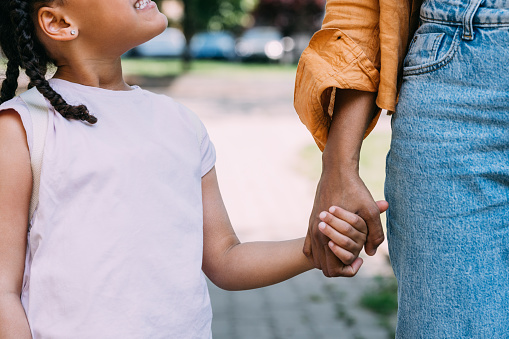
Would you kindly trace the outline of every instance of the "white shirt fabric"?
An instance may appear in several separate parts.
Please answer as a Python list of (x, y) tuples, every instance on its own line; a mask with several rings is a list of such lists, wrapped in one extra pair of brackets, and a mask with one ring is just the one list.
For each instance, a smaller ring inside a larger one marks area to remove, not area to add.
[[(32, 220), (22, 299), (34, 339), (105, 338), (211, 338), (211, 307), (205, 278), (201, 269), (203, 249), (203, 224), (201, 179), (215, 164), (215, 150), (202, 124), (200, 133), (190, 111), (167, 96), (155, 94), (134, 86), (131, 91), (113, 91), (76, 84), (61, 80), (50, 80), (51, 86), (71, 104), (85, 104), (98, 121), (95, 125), (65, 119), (51, 108), (42, 168), (39, 204)], [(27, 133), (28, 145), (32, 148), (32, 125), (27, 108), (18, 97), (1, 105), (0, 110), (12, 108), (19, 112)]]

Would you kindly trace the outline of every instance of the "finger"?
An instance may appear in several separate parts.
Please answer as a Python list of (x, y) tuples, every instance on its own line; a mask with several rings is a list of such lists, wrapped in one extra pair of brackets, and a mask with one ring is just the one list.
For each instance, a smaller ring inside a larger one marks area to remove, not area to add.
[[(335, 215), (331, 213), (326, 212), (322, 212), (320, 215), (321, 220), (338, 232), (352, 239), (357, 242), (365, 243), (367, 232), (367, 227), (362, 219), (358, 216), (354, 214), (348, 217), (349, 222), (341, 219)], [(355, 228), (351, 223), (356, 223), (357, 225)], [(333, 210), (336, 214), (337, 209)]]
[(367, 234), (367, 227), (365, 221), (358, 215), (354, 213), (352, 213), (342, 208), (336, 206), (332, 206), (329, 210), (329, 213), (353, 226), (354, 227), (359, 231), (364, 233)]
[(317, 243), (315, 239), (312, 239), (312, 245), (313, 261), (315, 268), (319, 269), (323, 271), (324, 270), (324, 266), (322, 264), (324, 260), (324, 255), (323, 250), (319, 244)]
[(385, 239), (380, 218), (379, 211), (377, 211), (372, 211), (365, 217), (361, 214), (360, 216), (366, 221), (368, 229), (367, 239), (365, 247), (365, 253), (371, 256), (375, 254), (378, 247)]
[(331, 272), (331, 276), (338, 277), (352, 277), (356, 275), (363, 263), (363, 260), (360, 258), (356, 258), (352, 264), (350, 265), (345, 265), (338, 267), (334, 270)]
[(324, 252), (326, 260), (326, 272), (322, 268), (322, 270), (327, 277), (334, 277), (341, 276), (340, 273), (342, 272), (343, 268), (345, 265), (330, 249), (328, 244), (324, 244)]
[[(332, 227), (324, 222), (319, 223), (319, 228), (322, 232), (325, 235), (334, 243), (338, 246), (352, 253), (357, 256), (360, 252), (365, 243), (366, 237), (365, 235), (359, 232), (358, 234), (361, 238), (357, 240), (344, 235), (337, 231)], [(347, 263), (342, 260), (345, 264)]]
[(380, 214), (385, 212), (389, 207), (389, 205), (387, 201), (383, 200), (379, 201), (376, 202), (376, 203), (380, 211)]
[(312, 255), (311, 236), (309, 232), (309, 230), (305, 238), (303, 249), (303, 253), (307, 258), (312, 259)]
[(328, 276), (327, 265), (327, 260), (324, 248), (327, 248), (327, 244), (330, 239), (323, 234), (319, 229), (318, 225), (321, 222), (319, 218), (315, 217), (311, 222), (309, 229), (310, 236), (311, 240), (311, 248), (313, 255), (314, 266), (322, 270), (325, 275)]
[(338, 259), (346, 265), (350, 265), (355, 261), (358, 256), (358, 254), (360, 251), (356, 253), (353, 253), (340, 246), (339, 246), (332, 241), (330, 241), (328, 245), (331, 250)]
[[(312, 231), (312, 226), (311, 224), (309, 230), (308, 228), (308, 233), (305, 241), (305, 245), (304, 250), (309, 254), (308, 258), (312, 261), (315, 268), (322, 270), (319, 258), (319, 254), (320, 248), (317, 249), (319, 250), (313, 250), (316, 249), (315, 238)], [(306, 247), (306, 243), (308, 244)]]
[(361, 258), (357, 258), (352, 264), (348, 266), (344, 266), (343, 271), (343, 276), (346, 277), (352, 277), (356, 275), (361, 267), (363, 263), (363, 259)]

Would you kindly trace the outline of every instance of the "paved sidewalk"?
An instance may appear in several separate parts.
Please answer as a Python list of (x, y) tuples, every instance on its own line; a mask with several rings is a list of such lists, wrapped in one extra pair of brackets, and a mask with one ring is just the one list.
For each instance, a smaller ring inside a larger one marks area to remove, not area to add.
[[(300, 122), (293, 108), (293, 74), (257, 75), (249, 78), (227, 75), (225, 79), (210, 78), (191, 74), (176, 79), (169, 89), (156, 89), (170, 95), (196, 112), (206, 125), (217, 152), (217, 171), (222, 194), (232, 222), (241, 241), (280, 240), (305, 236), (318, 178), (309, 178), (300, 170), (305, 160), (301, 155), (303, 149), (313, 144), (311, 136)], [(301, 339), (339, 338), (366, 339), (387, 338), (387, 329), (380, 324), (380, 318), (359, 306), (359, 298), (373, 286), (373, 276), (393, 274), (386, 260), (387, 249), (383, 246), (376, 257), (365, 259), (365, 264), (356, 278), (327, 279), (318, 271), (311, 271), (278, 285), (256, 290), (237, 292), (226, 292), (209, 283), (214, 316), (213, 329), (214, 339)], [(387, 128), (387, 119), (383, 119), (379, 128)], [(381, 172), (385, 164), (380, 164)]]

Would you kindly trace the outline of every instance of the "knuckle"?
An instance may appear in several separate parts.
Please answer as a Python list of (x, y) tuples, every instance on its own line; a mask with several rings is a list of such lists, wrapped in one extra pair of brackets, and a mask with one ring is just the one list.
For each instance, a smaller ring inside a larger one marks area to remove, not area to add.
[(357, 225), (364, 222), (363, 221), (363, 220), (359, 215), (355, 214), (351, 216), (351, 224), (356, 225)]
[(349, 271), (348, 272), (347, 278), (348, 277), (352, 277), (356, 276), (357, 273), (358, 272), (352, 269)]
[(343, 231), (345, 235), (353, 235), (359, 232), (358, 231), (356, 228), (349, 224), (348, 224), (343, 227)]
[(351, 275), (351, 274), (350, 270), (346, 269), (338, 269), (335, 273), (335, 277), (350, 277)]
[(345, 261), (343, 262), (348, 265), (349, 265), (353, 263), (355, 261), (356, 257), (353, 253), (347, 252), (349, 253), (344, 254), (343, 256)]
[(351, 248), (352, 246), (352, 242), (349, 238), (343, 237), (337, 239), (337, 246), (341, 247), (342, 248)]
[(362, 210), (361, 213), (364, 218), (363, 219), (370, 223), (373, 222), (377, 222), (380, 220), (379, 211), (377, 207), (375, 206), (369, 206)]
[(382, 232), (381, 234), (375, 235), (372, 237), (371, 242), (376, 245), (379, 245), (383, 243), (385, 239), (385, 237)]
[(333, 218), (331, 214), (330, 213), (326, 213), (326, 215), (323, 219), (323, 221), (324, 221), (329, 224), (333, 221)]
[(303, 250), (303, 254), (308, 258), (311, 258), (312, 257), (312, 253), (311, 248), (304, 248)]

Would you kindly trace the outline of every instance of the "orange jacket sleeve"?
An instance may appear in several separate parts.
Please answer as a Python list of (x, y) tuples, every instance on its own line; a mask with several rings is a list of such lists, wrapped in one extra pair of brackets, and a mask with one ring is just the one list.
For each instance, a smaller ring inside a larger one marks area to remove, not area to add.
[[(353, 89), (372, 92), (378, 92), (377, 105), (380, 109), (394, 110), (397, 96), (399, 72), (408, 42), (410, 22), (416, 6), (420, 6), (420, 0), (328, 0), (321, 30), (315, 34), (300, 59), (297, 71), (294, 98), (294, 106), (301, 120), (311, 132), (319, 148), (323, 150), (326, 143), (332, 115), (334, 99), (336, 89)], [(379, 111), (365, 135), (372, 130), (380, 113)]]

